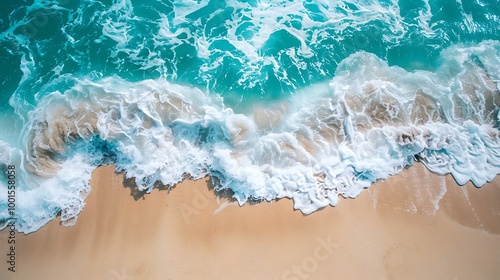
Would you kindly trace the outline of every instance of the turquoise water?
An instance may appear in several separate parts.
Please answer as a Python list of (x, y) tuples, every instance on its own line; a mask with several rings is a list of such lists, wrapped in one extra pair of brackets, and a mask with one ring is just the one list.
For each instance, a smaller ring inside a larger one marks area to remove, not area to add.
[[(98, 165), (114, 163), (117, 169), (134, 178), (142, 190), (151, 191), (156, 180), (171, 186), (186, 177), (199, 178), (210, 175), (218, 179), (218, 190), (229, 189), (240, 204), (253, 200), (271, 200), (283, 197), (293, 198), (296, 208), (307, 214), (328, 205), (337, 205), (338, 196), (354, 197), (377, 180), (397, 173), (417, 160), (423, 162), (430, 170), (443, 174), (451, 173), (460, 184), (470, 181), (479, 187), (500, 173), (499, 107), (500, 59), (500, 1), (469, 0), (457, 1), (155, 1), (63, 1), (3, 1), (0, 5), (0, 81), (0, 163), (17, 166), (17, 227), (24, 232), (35, 231), (60, 212), (65, 223), (72, 224), (83, 207), (92, 170)], [(8, 208), (6, 176), (1, 183), (0, 208)], [(5, 222), (10, 218), (3, 210), (0, 219)]]

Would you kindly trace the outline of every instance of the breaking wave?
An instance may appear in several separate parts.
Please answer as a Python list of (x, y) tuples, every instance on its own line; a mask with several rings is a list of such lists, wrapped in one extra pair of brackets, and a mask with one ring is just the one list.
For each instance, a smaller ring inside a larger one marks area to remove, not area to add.
[[(16, 141), (0, 140), (0, 161), (4, 170), (9, 163), (19, 167), (17, 198), (17, 229), (23, 232), (34, 232), (61, 212), (62, 223), (73, 224), (84, 205), (84, 199), (90, 191), (89, 183), (92, 171), (98, 166), (111, 163), (128, 178), (134, 178), (140, 190), (150, 192), (158, 181), (170, 187), (188, 177), (196, 179), (210, 175), (217, 180), (216, 190), (228, 190), (241, 206), (249, 200), (269, 201), (285, 197), (293, 199), (295, 208), (307, 214), (328, 205), (337, 205), (340, 196), (354, 197), (377, 180), (396, 174), (416, 161), (422, 161), (431, 171), (442, 174), (451, 173), (460, 185), (470, 181), (479, 187), (500, 173), (499, 89), (500, 73), (500, 42), (485, 41), (478, 44), (456, 44), (441, 52), (436, 70), (408, 70), (395, 66), (368, 52), (356, 52), (340, 62), (331, 80), (312, 84), (297, 90), (290, 97), (263, 103), (248, 103), (245, 112), (236, 112), (225, 104), (223, 98), (202, 88), (177, 84), (164, 78), (148, 79), (132, 82), (115, 75), (100, 79), (82, 78), (69, 74), (62, 76), (70, 88), (63, 92), (55, 90), (41, 97), (33, 108), (24, 117), (18, 112), (22, 128)], [(1, 179), (0, 184), (0, 209), (7, 209), (7, 180)], [(0, 211), (0, 221), (8, 221), (7, 211)]]

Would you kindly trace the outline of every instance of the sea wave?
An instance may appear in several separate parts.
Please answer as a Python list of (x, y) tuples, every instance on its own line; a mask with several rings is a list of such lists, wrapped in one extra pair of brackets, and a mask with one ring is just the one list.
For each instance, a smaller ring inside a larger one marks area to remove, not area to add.
[[(396, 174), (417, 160), (423, 162), (431, 171), (442, 174), (451, 173), (460, 185), (470, 181), (479, 187), (500, 173), (499, 89), (500, 73), (500, 41), (485, 41), (478, 44), (454, 45), (441, 52), (439, 67), (434, 71), (417, 70), (411, 71), (391, 65), (370, 52), (357, 52), (340, 62), (332, 80), (297, 90), (292, 97), (270, 103), (248, 104), (247, 113), (236, 112), (226, 106), (222, 97), (195, 87), (176, 84), (161, 78), (133, 82), (114, 76), (96, 80), (86, 77), (66, 76), (73, 86), (64, 92), (55, 91), (40, 98), (34, 109), (26, 115), (17, 143), (0, 141), (0, 161), (3, 167), (14, 163), (21, 171), (18, 178), (17, 227), (22, 233), (35, 231), (60, 213), (63, 224), (73, 224), (84, 207), (92, 171), (98, 166), (111, 163), (128, 178), (134, 178), (140, 191), (151, 192), (157, 181), (170, 187), (186, 178), (198, 179), (210, 175), (217, 180), (216, 191), (228, 190), (241, 206), (248, 201), (269, 201), (284, 197), (293, 199), (295, 208), (308, 214), (328, 205), (336, 206), (340, 197), (354, 197), (377, 180)], [(7, 209), (7, 180), (0, 180), (0, 209)], [(0, 219), (5, 225), (9, 218), (6, 211), (0, 211)]]

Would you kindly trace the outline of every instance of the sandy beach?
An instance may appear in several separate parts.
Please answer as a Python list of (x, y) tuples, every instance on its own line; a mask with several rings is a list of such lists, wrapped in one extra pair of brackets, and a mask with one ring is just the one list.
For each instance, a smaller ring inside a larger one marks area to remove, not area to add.
[(254, 279), (497, 279), (500, 271), (500, 177), (479, 189), (470, 184), (459, 188), (451, 176), (442, 176), (430, 173), (419, 163), (398, 175), (375, 184), (355, 199), (342, 199), (337, 207), (329, 207), (307, 216), (293, 210), (292, 200), (284, 199), (271, 203), (262, 203), (240, 207), (224, 198), (218, 198), (207, 186), (208, 178), (196, 181), (187, 180), (170, 190), (154, 190), (151, 194), (141, 195), (129, 181), (125, 181), (122, 174), (116, 174), (112, 166), (98, 168), (93, 175), (91, 192), (84, 210), (73, 227), (61, 226), (58, 220), (54, 220), (38, 231), (28, 235), (16, 234), (16, 272), (7, 271), (6, 241), (7, 230), (0, 232), (2, 261), (0, 268), (0, 279)]

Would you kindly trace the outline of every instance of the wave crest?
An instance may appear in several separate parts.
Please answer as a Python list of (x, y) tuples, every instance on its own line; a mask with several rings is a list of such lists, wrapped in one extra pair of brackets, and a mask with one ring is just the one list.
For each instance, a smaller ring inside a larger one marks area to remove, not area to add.
[[(476, 54), (479, 60), (469, 59), (463, 61), (449, 58), (437, 72), (419, 71), (409, 72), (397, 67), (391, 67), (375, 56), (364, 52), (356, 53), (340, 64), (335, 77), (329, 84), (316, 84), (296, 94), (294, 98), (268, 106), (250, 106), (248, 114), (239, 114), (225, 107), (221, 98), (208, 95), (199, 89), (172, 84), (162, 79), (132, 83), (114, 76), (99, 81), (79, 80), (74, 87), (63, 93), (55, 92), (44, 97), (29, 115), (29, 124), (24, 132), (25, 152), (4, 145), (3, 150), (15, 150), (24, 155), (23, 166), (35, 175), (25, 175), (24, 184), (35, 182), (40, 188), (25, 186), (21, 191), (33, 193), (18, 203), (23, 211), (20, 218), (20, 230), (33, 230), (33, 219), (46, 222), (62, 209), (64, 222), (73, 220), (83, 208), (83, 202), (91, 172), (97, 165), (113, 162), (118, 170), (135, 179), (140, 190), (151, 191), (157, 181), (172, 186), (187, 176), (197, 179), (209, 175), (218, 179), (216, 190), (230, 190), (234, 198), (242, 205), (249, 200), (271, 200), (284, 197), (292, 198), (296, 208), (307, 214), (327, 205), (337, 205), (339, 196), (354, 197), (377, 180), (397, 173), (417, 160), (421, 161), (432, 171), (443, 174), (451, 173), (460, 185), (470, 180), (478, 186), (492, 180), (500, 171), (500, 143), (498, 120), (500, 103), (496, 68), (482, 63), (488, 50), (498, 49), (498, 43), (486, 42), (473, 50), (460, 46), (450, 49), (450, 53), (466, 53), (469, 58)], [(49, 199), (40, 189), (50, 184), (56, 197)], [(30, 215), (37, 211), (41, 214), (35, 218)], [(67, 202), (67, 196), (74, 197)]]

